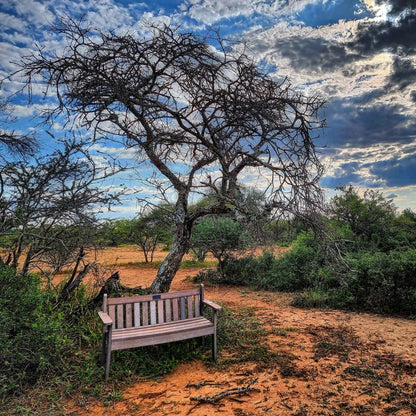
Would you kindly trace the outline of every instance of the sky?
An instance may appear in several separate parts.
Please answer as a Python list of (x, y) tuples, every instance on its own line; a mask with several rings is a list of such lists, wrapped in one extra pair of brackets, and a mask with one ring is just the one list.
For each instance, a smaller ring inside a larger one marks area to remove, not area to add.
[[(325, 114), (327, 127), (317, 142), (326, 171), (321, 183), (330, 197), (336, 187), (351, 184), (363, 190), (370, 188), (381, 192), (401, 209), (410, 208), (416, 211), (416, 0), (154, 0), (145, 2), (129, 0), (0, 0), (0, 78), (6, 77), (17, 68), (15, 63), (21, 56), (30, 54), (37, 46), (59, 51), (63, 46), (59, 37), (49, 29), (59, 16), (68, 15), (78, 19), (81, 15), (99, 29), (123, 32), (139, 31), (144, 22), (162, 22), (180, 26), (185, 30), (203, 33), (210, 28), (218, 29), (222, 37), (247, 43), (247, 52), (257, 61), (270, 70), (270, 75), (277, 78), (288, 77), (294, 87), (307, 94), (318, 94), (326, 99)], [(37, 121), (36, 115), (46, 104), (35, 94), (30, 104), (23, 98), (15, 97), (15, 115), (20, 130), (36, 130)], [(5, 98), (19, 88), (19, 80), (13, 79), (3, 83), (0, 98)], [(137, 208), (131, 201), (118, 212), (131, 213)]]

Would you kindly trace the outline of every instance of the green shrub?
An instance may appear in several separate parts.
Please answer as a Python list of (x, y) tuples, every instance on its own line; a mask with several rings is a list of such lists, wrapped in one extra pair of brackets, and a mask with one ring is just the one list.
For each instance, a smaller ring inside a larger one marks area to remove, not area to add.
[(60, 351), (66, 346), (66, 340), (62, 333), (61, 316), (53, 313), (49, 308), (49, 302), (48, 295), (41, 292), (39, 278), (34, 275), (23, 276), (15, 273), (12, 269), (3, 267), (0, 271), (0, 387), (0, 395), (4, 396), (13, 391), (21, 389), (26, 383), (33, 383), (38, 379), (52, 370), (60, 361)]
[[(322, 264), (322, 251), (316, 241), (312, 234), (301, 233), (297, 238), (293, 245), (292, 249), (286, 253), (283, 257), (277, 258), (270, 252), (266, 251), (260, 257), (249, 256), (237, 259), (228, 259), (225, 263), (223, 269), (223, 276), (215, 281), (219, 283), (235, 285), (245, 285), (267, 290), (297, 291), (312, 287), (324, 269), (317, 267)], [(198, 275), (198, 280), (203, 280), (205, 276), (208, 280), (213, 278), (212, 273)], [(329, 276), (329, 271), (325, 269), (325, 273)]]
[(301, 307), (327, 307), (371, 311), (381, 313), (399, 314), (413, 317), (416, 313), (416, 250), (409, 248), (405, 250), (394, 250), (388, 253), (379, 252), (373, 253), (367, 252), (351, 253), (346, 257), (347, 267), (340, 271), (344, 284), (332, 287), (327, 282), (324, 288), (317, 287), (295, 298), (293, 305)]
[(351, 271), (347, 275), (347, 285), (346, 290), (348, 294), (354, 298), (356, 306), (364, 309), (387, 313), (414, 314), (416, 311), (416, 249), (409, 248), (403, 251), (399, 250), (394, 250), (387, 253), (378, 252), (373, 254), (365, 252), (349, 256), (350, 267)]

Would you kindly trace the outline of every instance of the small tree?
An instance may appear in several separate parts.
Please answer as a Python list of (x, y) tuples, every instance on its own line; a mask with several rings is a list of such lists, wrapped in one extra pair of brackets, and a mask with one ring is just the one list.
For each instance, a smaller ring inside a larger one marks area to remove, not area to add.
[[(294, 90), (287, 80), (277, 81), (260, 70), (244, 51), (237, 52), (218, 37), (214, 39), (217, 49), (209, 45), (204, 38), (166, 26), (151, 27), (142, 38), (127, 34), (104, 33), (92, 30), (72, 21), (67, 21), (53, 29), (66, 36), (67, 46), (57, 54), (49, 54), (46, 49), (39, 49), (37, 53), (22, 59), (20, 74), (26, 78), (29, 88), (33, 82), (44, 82), (57, 93), (59, 105), (48, 113), (48, 121), (63, 116), (69, 123), (95, 131), (95, 137), (106, 136), (136, 150), (141, 163), (147, 163), (154, 168), (154, 183), (160, 194), (166, 195), (168, 188), (175, 198), (173, 217), (176, 230), (169, 254), (165, 258), (150, 289), (153, 293), (167, 291), (185, 253), (189, 250), (193, 225), (205, 215), (228, 213), (232, 205), (244, 210), (238, 203), (240, 184), (249, 175), (256, 175), (266, 195), (265, 210), (289, 211), (301, 215), (322, 198), (318, 183), (323, 170), (315, 152), (313, 131), (324, 125), (318, 114), (324, 102), (317, 96), (307, 97)], [(189, 201), (196, 196), (214, 195), (212, 203), (194, 210), (189, 210)]]
[(361, 197), (358, 191), (359, 190), (350, 185), (349, 187), (343, 187), (339, 188), (340, 194), (332, 198), (329, 208), (330, 216), (341, 227), (347, 225), (353, 234), (352, 238), (357, 242), (359, 248), (363, 244), (367, 247), (372, 244), (375, 248), (380, 248), (387, 243), (391, 229), (396, 217), (396, 209), (392, 201), (385, 198), (380, 192), (372, 190), (366, 190)]
[(159, 244), (166, 243), (170, 240), (170, 234), (171, 224), (166, 223), (162, 209), (156, 208), (149, 213), (141, 216), (133, 222), (132, 226), (131, 235), (132, 240), (140, 247), (144, 255), (146, 263), (153, 262), (154, 257), (154, 253)]
[(192, 238), (192, 246), (206, 253), (211, 252), (214, 257), (218, 260), (218, 269), (222, 276), (224, 262), (231, 257), (234, 252), (245, 247), (248, 241), (248, 236), (244, 229), (244, 225), (230, 218), (226, 217), (206, 217), (199, 224), (194, 227)]

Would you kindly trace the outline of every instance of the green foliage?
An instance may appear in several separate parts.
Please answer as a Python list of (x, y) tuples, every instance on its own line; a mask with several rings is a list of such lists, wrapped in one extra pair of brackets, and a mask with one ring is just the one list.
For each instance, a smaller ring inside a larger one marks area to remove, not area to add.
[(351, 270), (347, 275), (348, 294), (355, 307), (379, 312), (409, 314), (414, 314), (416, 310), (416, 249), (410, 248), (404, 251), (399, 249), (391, 251), (387, 253), (379, 252), (372, 254), (365, 252), (351, 255), (349, 259)]
[(102, 224), (100, 230), (100, 237), (102, 244), (109, 246), (117, 246), (125, 244), (134, 244), (138, 245), (144, 254), (146, 262), (153, 262), (153, 254), (158, 245), (162, 245), (167, 248), (172, 242), (174, 230), (173, 229), (173, 221), (171, 217), (171, 207), (161, 205), (154, 208), (148, 212), (134, 219), (121, 219), (108, 221)]
[[(301, 233), (293, 244), (293, 248), (284, 257), (276, 258), (270, 251), (265, 251), (262, 256), (257, 257), (251, 256), (235, 259), (227, 259), (223, 267), (223, 276), (218, 281), (225, 284), (242, 285), (248, 285), (268, 290), (298, 291), (312, 286), (320, 269), (319, 267), (322, 262), (322, 252), (313, 235), (314, 234)], [(196, 279), (203, 280), (203, 275), (198, 275)], [(212, 277), (212, 271), (207, 278)]]
[(361, 197), (356, 189), (351, 187), (341, 189), (341, 194), (334, 198), (331, 205), (333, 232), (337, 237), (333, 240), (326, 239), (320, 240), (318, 244), (328, 246), (336, 244), (341, 247), (344, 253), (341, 259), (328, 257), (320, 270), (321, 278), (315, 280), (311, 290), (296, 298), (295, 305), (305, 307), (322, 306), (390, 313), (413, 316), (416, 312), (416, 216), (411, 210), (406, 210), (400, 216), (395, 215), (395, 207), (378, 192), (368, 191)]
[(219, 271), (221, 272), (223, 264), (227, 258), (231, 257), (233, 251), (244, 248), (248, 240), (248, 236), (242, 224), (228, 217), (205, 217), (199, 224), (194, 227), (192, 234), (192, 246), (195, 252), (200, 254), (198, 256), (200, 260), (204, 257), (203, 253), (211, 252), (219, 263)]
[(331, 218), (326, 221), (330, 228), (327, 233), (315, 234), (311, 232), (300, 232), (289, 250), (283, 257), (277, 258), (271, 253), (266, 251), (259, 257), (249, 256), (235, 259), (229, 258), (224, 262), (221, 275), (211, 270), (199, 273), (194, 279), (200, 281), (209, 281), (218, 284), (248, 285), (261, 289), (287, 291), (305, 291), (295, 298), (294, 304), (303, 307), (330, 307), (400, 314), (411, 316), (416, 315), (416, 214), (409, 210), (396, 217), (393, 204), (376, 191), (366, 191), (361, 197), (356, 189), (350, 187), (341, 189), (341, 193), (331, 201)]
[(27, 383), (31, 383), (60, 367), (61, 355), (67, 346), (67, 339), (62, 330), (62, 315), (54, 313), (51, 309), (50, 299), (47, 294), (41, 292), (39, 288), (39, 278), (34, 275), (23, 276), (15, 273), (11, 268), (0, 268), (0, 355), (1, 359), (0, 372), (0, 396), (4, 396), (15, 390), (19, 390)]
[(396, 209), (391, 201), (384, 198), (381, 193), (373, 190), (368, 190), (364, 192), (363, 196), (360, 196), (358, 190), (351, 186), (339, 188), (340, 194), (334, 197), (330, 204), (330, 209), (331, 217), (338, 226), (345, 229), (347, 226), (351, 231), (351, 236), (354, 243), (354, 249), (359, 250), (363, 248), (367, 250), (383, 250), (389, 248), (389, 239), (390, 230), (396, 218)]

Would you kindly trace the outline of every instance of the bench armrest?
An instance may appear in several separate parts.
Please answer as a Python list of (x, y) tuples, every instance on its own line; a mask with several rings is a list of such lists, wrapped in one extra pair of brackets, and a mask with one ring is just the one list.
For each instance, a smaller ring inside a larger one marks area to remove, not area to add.
[(98, 314), (104, 326), (105, 325), (112, 325), (113, 323), (113, 321), (108, 314), (102, 311), (99, 311)]
[(216, 311), (219, 311), (223, 308), (222, 307), (215, 303), (209, 300), (205, 299), (204, 298), (203, 303), (206, 305), (212, 308), (212, 309)]

